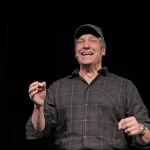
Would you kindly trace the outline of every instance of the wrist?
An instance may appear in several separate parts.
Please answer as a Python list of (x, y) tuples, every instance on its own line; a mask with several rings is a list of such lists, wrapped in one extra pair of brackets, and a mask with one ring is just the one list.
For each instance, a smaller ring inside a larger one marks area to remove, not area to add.
[(40, 105), (38, 105), (34, 104), (34, 109), (38, 109), (36, 110), (43, 109), (44, 108), (42, 104), (42, 106)]
[(140, 125), (140, 133), (137, 135), (141, 137), (145, 135), (146, 130), (145, 125), (141, 124)]
[(137, 144), (138, 142), (140, 145), (144, 145), (143, 146), (148, 144), (149, 146), (150, 142), (150, 132), (148, 128), (140, 124), (141, 129), (140, 127), (141, 131), (140, 132), (136, 137)]

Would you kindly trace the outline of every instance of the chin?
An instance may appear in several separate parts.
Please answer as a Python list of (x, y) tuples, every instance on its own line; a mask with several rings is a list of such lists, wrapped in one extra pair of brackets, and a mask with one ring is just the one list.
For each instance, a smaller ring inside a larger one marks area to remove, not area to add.
[(88, 63), (81, 63), (81, 65), (87, 66), (93, 64), (90, 62)]
[(92, 64), (94, 62), (92, 61), (83, 61), (80, 63), (85, 64)]

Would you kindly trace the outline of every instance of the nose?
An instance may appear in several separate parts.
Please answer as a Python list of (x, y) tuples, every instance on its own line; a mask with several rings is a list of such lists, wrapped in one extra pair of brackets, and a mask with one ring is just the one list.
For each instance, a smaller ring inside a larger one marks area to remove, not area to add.
[(88, 41), (85, 41), (83, 45), (84, 50), (85, 49), (89, 49), (90, 48), (89, 43)]

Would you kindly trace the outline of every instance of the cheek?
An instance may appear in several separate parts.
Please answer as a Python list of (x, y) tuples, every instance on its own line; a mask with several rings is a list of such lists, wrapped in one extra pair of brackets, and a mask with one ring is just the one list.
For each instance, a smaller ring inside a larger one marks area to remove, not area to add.
[(96, 59), (101, 59), (103, 55), (103, 53), (101, 52), (97, 52), (96, 57), (98, 58)]
[(76, 55), (77, 54), (79, 54), (81, 50), (77, 48), (75, 50)]

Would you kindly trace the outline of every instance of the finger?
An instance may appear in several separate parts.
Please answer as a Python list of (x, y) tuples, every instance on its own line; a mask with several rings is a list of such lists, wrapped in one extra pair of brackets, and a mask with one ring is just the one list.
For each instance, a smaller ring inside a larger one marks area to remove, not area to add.
[(121, 129), (124, 121), (124, 119), (121, 119), (119, 123), (118, 124), (118, 129)]
[(125, 118), (125, 122), (127, 123), (133, 121), (135, 121), (137, 119), (133, 116)]
[(42, 82), (44, 87), (46, 88), (46, 82)]
[(33, 99), (34, 95), (39, 92), (38, 91), (37, 89), (30, 94), (30, 98)]
[(132, 131), (129, 133), (128, 134), (129, 136), (138, 135), (137, 131), (135, 130), (133, 131)]
[(135, 123), (137, 122), (131, 122), (133, 121), (129, 122), (125, 122), (122, 126), (122, 130), (123, 129), (129, 128), (137, 124)]
[(46, 83), (44, 82), (40, 83), (40, 81), (38, 84), (38, 88), (41, 88), (45, 89), (46, 87)]
[(134, 132), (133, 131), (137, 129), (135, 128), (137, 127), (133, 126), (129, 128), (127, 128), (123, 131), (126, 133)]
[(134, 126), (134, 127), (129, 128), (124, 131), (126, 133), (130, 136), (137, 135), (139, 134), (139, 130)]
[(29, 91), (29, 95), (31, 93), (38, 88), (38, 84), (36, 85), (35, 85), (31, 87), (30, 86), (28, 93)]
[(29, 88), (38, 84), (38, 81), (34, 81), (36, 82), (31, 83), (29, 87)]

